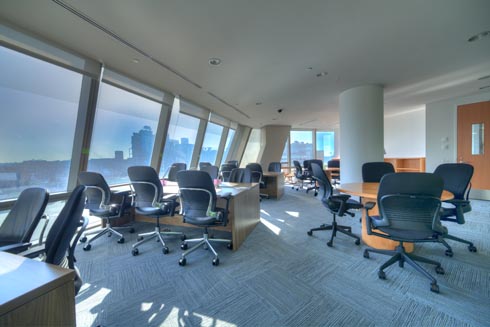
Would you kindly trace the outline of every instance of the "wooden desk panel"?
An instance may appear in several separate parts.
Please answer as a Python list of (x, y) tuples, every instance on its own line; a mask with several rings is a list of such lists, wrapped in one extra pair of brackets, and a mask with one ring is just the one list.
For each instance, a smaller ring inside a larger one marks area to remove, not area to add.
[(260, 189), (261, 193), (267, 194), (270, 198), (279, 199), (283, 196), (284, 192), (285, 177), (283, 173), (275, 172), (264, 172), (263, 175), (266, 184), (266, 188)]

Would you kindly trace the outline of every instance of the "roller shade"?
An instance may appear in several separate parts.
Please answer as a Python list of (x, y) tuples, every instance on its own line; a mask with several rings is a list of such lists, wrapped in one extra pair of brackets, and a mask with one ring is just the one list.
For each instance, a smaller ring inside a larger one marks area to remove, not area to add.
[(180, 101), (180, 113), (186, 114), (197, 118), (203, 119), (207, 121), (209, 117), (209, 110), (205, 109), (194, 104), (186, 100), (181, 98)]

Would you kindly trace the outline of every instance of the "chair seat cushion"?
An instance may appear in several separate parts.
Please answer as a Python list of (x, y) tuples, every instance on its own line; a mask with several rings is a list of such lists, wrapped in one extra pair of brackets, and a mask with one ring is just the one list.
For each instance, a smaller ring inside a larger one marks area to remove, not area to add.
[(219, 224), (221, 224), (221, 222), (215, 217), (204, 216), (202, 217), (187, 217), (185, 218), (185, 222), (190, 224), (202, 226), (211, 226)]
[(170, 208), (168, 207), (136, 207), (135, 210), (136, 213), (141, 215), (150, 216), (157, 216), (166, 215), (170, 213)]

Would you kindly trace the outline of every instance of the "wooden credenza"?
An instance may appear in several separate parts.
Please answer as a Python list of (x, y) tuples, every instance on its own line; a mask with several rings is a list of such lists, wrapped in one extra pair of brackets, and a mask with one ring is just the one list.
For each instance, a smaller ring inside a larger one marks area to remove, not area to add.
[(4, 252), (0, 252), (0, 326), (76, 326), (75, 309), (74, 271)]
[(413, 158), (384, 158), (384, 161), (392, 163), (394, 167), (396, 172), (425, 172), (426, 168), (425, 161), (425, 157), (417, 157)]

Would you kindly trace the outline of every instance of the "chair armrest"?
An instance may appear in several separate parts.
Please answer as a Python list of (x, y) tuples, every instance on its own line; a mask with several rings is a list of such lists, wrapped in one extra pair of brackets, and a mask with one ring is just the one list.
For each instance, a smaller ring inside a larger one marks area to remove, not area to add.
[(38, 246), (39, 244), (40, 246), (43, 242), (44, 238), (44, 233), (46, 229), (49, 222), (49, 216), (47, 214), (43, 214), (41, 218), (45, 220), (44, 225), (42, 228), (39, 238)]
[(171, 203), (172, 207), (171, 209), (170, 216), (174, 216), (175, 214), (175, 208), (179, 206), (179, 204), (177, 201), (178, 197), (179, 199), (179, 194), (175, 194), (171, 193), (173, 194), (168, 194), (164, 195), (161, 201), (162, 204), (169, 203)]
[(376, 206), (376, 203), (374, 202), (368, 202), (364, 204), (364, 208), (367, 210), (365, 211), (370, 210)]
[(19, 253), (27, 250), (32, 244), (30, 243), (14, 243), (16, 244), (11, 244), (0, 247), (0, 251), (8, 252), (14, 254), (19, 254)]
[(451, 204), (457, 207), (458, 206), (463, 206), (471, 204), (469, 200), (457, 199), (450, 199), (443, 202)]
[(45, 253), (45, 245), (43, 244), (41, 245), (39, 245), (32, 247), (25, 251), (17, 254), (19, 255), (30, 258), (36, 258)]
[(347, 201), (351, 196), (347, 194), (338, 194), (336, 195), (332, 195), (330, 198), (334, 200)]

